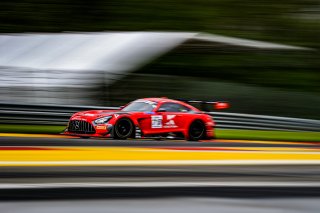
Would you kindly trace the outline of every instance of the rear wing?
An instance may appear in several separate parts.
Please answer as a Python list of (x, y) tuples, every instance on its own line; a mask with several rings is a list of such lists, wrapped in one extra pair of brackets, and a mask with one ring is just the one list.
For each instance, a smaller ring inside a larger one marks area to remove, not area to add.
[(205, 111), (209, 111), (211, 110), (207, 110), (207, 105), (212, 105), (214, 109), (219, 110), (230, 108), (230, 106), (229, 102), (225, 101), (211, 101), (195, 100), (178, 99), (177, 100), (187, 103), (192, 104), (200, 104), (201, 108), (205, 110)]

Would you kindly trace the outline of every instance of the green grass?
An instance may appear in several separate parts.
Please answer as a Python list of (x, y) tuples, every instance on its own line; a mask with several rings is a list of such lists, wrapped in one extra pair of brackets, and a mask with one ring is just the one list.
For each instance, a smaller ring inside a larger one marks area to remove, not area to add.
[(271, 131), (249, 130), (223, 130), (217, 129), (216, 131), (216, 135), (217, 139), (236, 139), (257, 140), (269, 140), (290, 141), (303, 141), (320, 142), (320, 132), (301, 132), (279, 131)]
[(65, 126), (60, 126), (42, 125), (23, 125), (5, 124), (0, 124), (0, 132), (3, 133), (26, 133), (49, 134), (57, 134), (62, 132), (65, 128)]
[[(320, 132), (300, 132), (278, 131), (269, 131), (247, 130), (226, 130), (217, 129), (215, 132), (217, 139), (234, 139), (257, 140), (268, 140), (291, 141), (301, 141), (320, 142)], [(4, 124), (0, 124), (0, 133), (23, 133), (52, 134), (56, 134), (60, 133), (64, 130), (65, 126), (59, 126), (37, 125), (22, 125)]]

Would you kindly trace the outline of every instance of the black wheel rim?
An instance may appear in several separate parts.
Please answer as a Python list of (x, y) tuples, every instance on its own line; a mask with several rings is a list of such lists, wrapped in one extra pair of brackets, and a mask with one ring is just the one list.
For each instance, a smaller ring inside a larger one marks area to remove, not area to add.
[(192, 138), (199, 139), (202, 137), (204, 132), (204, 128), (203, 124), (199, 122), (196, 122), (192, 124), (190, 128), (190, 133), (189, 133)]
[(132, 126), (130, 121), (126, 120), (120, 120), (117, 125), (116, 127), (117, 133), (120, 137), (128, 137), (130, 134), (132, 130)]

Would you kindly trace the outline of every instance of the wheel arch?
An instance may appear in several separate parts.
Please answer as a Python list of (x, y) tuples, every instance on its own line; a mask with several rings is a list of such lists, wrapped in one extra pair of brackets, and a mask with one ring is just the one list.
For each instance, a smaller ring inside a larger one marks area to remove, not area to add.
[(136, 125), (134, 119), (133, 120), (130, 116), (126, 115), (125, 115), (118, 117), (115, 121), (113, 130), (112, 131), (113, 138), (115, 138), (115, 129), (118, 122), (123, 119), (127, 119), (131, 122), (133, 126), (133, 130), (131, 136), (128, 137), (133, 138), (134, 138), (136, 129)]
[(186, 126), (186, 127), (183, 133), (186, 139), (188, 139), (190, 137), (189, 134), (189, 130), (191, 126), (194, 122), (199, 121), (205, 126), (205, 122), (204, 118), (195, 117), (195, 118), (190, 119), (190, 120)]

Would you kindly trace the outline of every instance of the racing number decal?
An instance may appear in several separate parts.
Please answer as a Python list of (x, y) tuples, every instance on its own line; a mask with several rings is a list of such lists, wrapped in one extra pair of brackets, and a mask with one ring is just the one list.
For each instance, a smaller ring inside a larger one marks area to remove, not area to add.
[(151, 116), (151, 128), (162, 128), (162, 122), (163, 116), (161, 115), (154, 115), (156, 116)]

